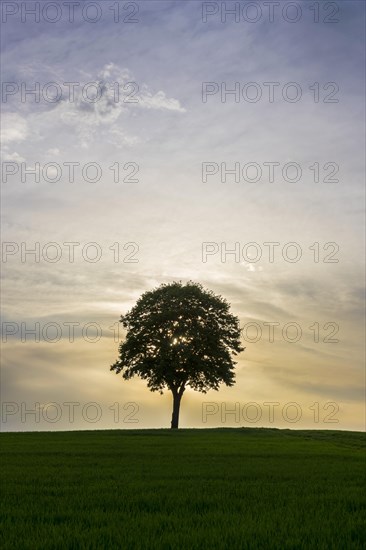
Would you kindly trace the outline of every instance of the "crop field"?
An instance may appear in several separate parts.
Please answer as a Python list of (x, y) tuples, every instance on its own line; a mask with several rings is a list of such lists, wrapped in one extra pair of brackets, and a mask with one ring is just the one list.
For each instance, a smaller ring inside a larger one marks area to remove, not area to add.
[(236, 429), (124, 430), (63, 432), (4, 433), (0, 435), (2, 459), (1, 476), (1, 548), (6, 549), (166, 549), (209, 550), (220, 549), (315, 549), (317, 550), (366, 548), (365, 521), (366, 500), (365, 481), (365, 434), (359, 432), (279, 430), (273, 429), (240, 428)]

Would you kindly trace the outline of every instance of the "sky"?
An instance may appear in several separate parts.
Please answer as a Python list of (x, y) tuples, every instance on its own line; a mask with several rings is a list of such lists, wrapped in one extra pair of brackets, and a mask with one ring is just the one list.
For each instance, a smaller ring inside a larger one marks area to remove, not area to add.
[(224, 2), (172, 1), (106, 2), (77, 2), (73, 15), (67, 2), (38, 2), (39, 14), (29, 14), (35, 2), (2, 2), (2, 151), (2, 431), (170, 427), (172, 395), (151, 393), (141, 379), (125, 381), (108, 369), (118, 356), (118, 342), (126, 336), (118, 322), (143, 292), (164, 283), (193, 280), (225, 297), (240, 320), (245, 351), (237, 358), (235, 386), (203, 394), (187, 389), (181, 404), (180, 427), (241, 426), (357, 430), (365, 430), (364, 311), (364, 92), (365, 3), (361, 1), (315, 2), (226, 2), (226, 14)]

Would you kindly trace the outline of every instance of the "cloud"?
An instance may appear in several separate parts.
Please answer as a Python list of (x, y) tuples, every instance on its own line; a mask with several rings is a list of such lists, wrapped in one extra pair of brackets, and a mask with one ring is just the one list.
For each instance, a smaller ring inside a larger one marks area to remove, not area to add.
[(52, 156), (58, 156), (60, 154), (60, 150), (57, 148), (52, 148), (48, 150), (47, 153), (48, 154)]
[[(148, 138), (148, 134), (137, 135), (138, 129), (132, 122), (139, 109), (158, 112), (161, 117), (163, 112), (178, 113), (186, 112), (177, 98), (169, 97), (163, 90), (155, 91), (146, 83), (136, 82), (136, 77), (126, 68), (122, 68), (113, 63), (108, 63), (93, 74), (79, 70), (79, 77), (73, 80), (74, 86), (66, 85), (70, 78), (59, 74), (58, 87), (58, 94), (53, 96), (54, 102), (47, 99), (51, 94), (50, 90), (44, 98), (44, 92), (40, 93), (41, 100), (38, 109), (33, 108), (32, 104), (22, 105), (22, 109), (27, 109), (33, 132), (40, 139), (44, 139), (45, 134), (58, 128), (61, 132), (71, 128), (73, 132), (69, 139), (75, 136), (82, 148), (87, 149), (92, 142), (102, 140), (118, 148), (135, 145)], [(17, 113), (9, 113), (7, 117), (4, 133), (4, 143), (24, 140), (29, 132), (25, 120)], [(47, 79), (43, 68), (44, 83), (52, 81), (53, 71)], [(55, 147), (51, 149), (56, 156), (59, 148)]]
[(149, 109), (170, 110), (171, 111), (186, 112), (186, 109), (181, 106), (180, 102), (176, 99), (172, 98), (168, 98), (163, 91), (159, 91), (153, 95), (148, 89), (145, 85), (142, 90), (141, 99), (140, 105)]
[(13, 112), (4, 112), (2, 116), (1, 137), (1, 141), (3, 145), (6, 145), (14, 142), (18, 143), (24, 141), (27, 137), (29, 133), (29, 130), (27, 122), (22, 116), (17, 113)]
[(20, 163), (25, 162), (25, 158), (24, 158), (15, 151), (11, 153), (8, 152), (8, 148), (9, 147), (5, 146), (2, 151), (2, 155), (3, 161), (7, 161), (16, 162)]

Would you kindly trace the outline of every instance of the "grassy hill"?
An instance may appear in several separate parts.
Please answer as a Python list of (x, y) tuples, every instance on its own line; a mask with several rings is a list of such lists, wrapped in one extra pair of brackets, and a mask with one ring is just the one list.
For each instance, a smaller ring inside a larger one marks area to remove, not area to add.
[(125, 430), (41, 433), (2, 433), (0, 437), (2, 455), (1, 546), (5, 549), (147, 549), (231, 550), (248, 549), (354, 549), (366, 547), (365, 526), (365, 434), (358, 432), (324, 431), (302, 431), (248, 428), (231, 429), (179, 430)]

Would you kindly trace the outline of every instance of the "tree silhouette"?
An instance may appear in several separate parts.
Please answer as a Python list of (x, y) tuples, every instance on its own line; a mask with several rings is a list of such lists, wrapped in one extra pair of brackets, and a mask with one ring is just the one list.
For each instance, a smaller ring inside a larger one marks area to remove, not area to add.
[(233, 357), (245, 349), (241, 347), (239, 320), (229, 312), (230, 305), (223, 297), (203, 288), (200, 284), (191, 281), (184, 285), (180, 281), (162, 285), (154, 290), (145, 292), (138, 300), (136, 304), (126, 315), (122, 315), (120, 321), (127, 332), (126, 338), (119, 346), (119, 359), (109, 368), (127, 380), (136, 375), (147, 381), (147, 385), (151, 391), (158, 391), (162, 394), (164, 389), (169, 389), (173, 395), (173, 408), (171, 428), (178, 428), (180, 404), (184, 392), (187, 386), (204, 393), (211, 389), (218, 390), (220, 382), (232, 387), (235, 378)]

